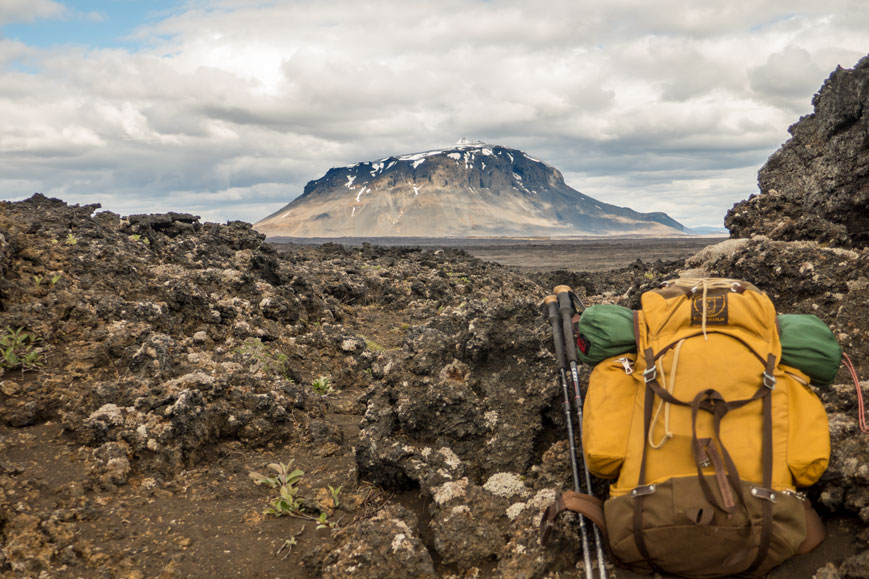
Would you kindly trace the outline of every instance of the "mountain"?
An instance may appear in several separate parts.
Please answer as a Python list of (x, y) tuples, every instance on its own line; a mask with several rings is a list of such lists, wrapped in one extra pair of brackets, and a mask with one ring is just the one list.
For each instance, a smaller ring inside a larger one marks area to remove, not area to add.
[(255, 224), (255, 228), (268, 236), (309, 237), (373, 237), (566, 236), (632, 234), (670, 235), (683, 233), (684, 227), (664, 213), (644, 213), (600, 202), (569, 187), (558, 170), (515, 149), (462, 139), (453, 147), (413, 154), (403, 155), (331, 169), (321, 178), (307, 183), (302, 195), (275, 213)]

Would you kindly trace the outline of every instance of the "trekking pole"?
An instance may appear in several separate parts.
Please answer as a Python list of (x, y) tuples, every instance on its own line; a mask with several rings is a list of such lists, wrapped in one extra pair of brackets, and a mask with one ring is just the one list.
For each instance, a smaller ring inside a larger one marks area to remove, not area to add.
[[(576, 446), (570, 406), (570, 398), (566, 373), (567, 363), (564, 348), (563, 330), (560, 323), (560, 318), (556, 296), (551, 295), (544, 298), (544, 302), (552, 330), (553, 337), (560, 373), (559, 377), (563, 396), (563, 404), (567, 429), (574, 486), (574, 491), (580, 493), (581, 489)], [(583, 556), (586, 579), (593, 579), (589, 540), (584, 517), (580, 514), (579, 525), (583, 551)]]
[[(577, 362), (576, 345), (574, 337), (572, 317), (576, 310), (574, 306), (574, 297), (582, 308), (582, 303), (576, 297), (569, 286), (562, 285), (555, 287), (554, 291), (557, 297), (558, 305), (562, 326), (562, 338), (564, 342), (564, 349), (569, 366), (574, 387), (574, 400), (579, 426), (580, 440), (582, 437), (583, 407), (583, 399), (581, 393)], [(593, 525), (593, 529), (596, 547), (596, 551), (601, 579), (607, 578), (603, 549), (603, 542), (599, 529)], [(591, 476), (584, 459), (583, 464), (585, 483), (589, 495), (593, 494), (591, 482)]]

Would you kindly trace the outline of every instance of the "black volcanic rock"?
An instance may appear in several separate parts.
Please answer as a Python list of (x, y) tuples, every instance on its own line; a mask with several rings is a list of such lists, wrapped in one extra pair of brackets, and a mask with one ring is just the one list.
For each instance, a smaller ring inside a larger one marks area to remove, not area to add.
[(376, 237), (549, 236), (602, 235), (618, 233), (653, 233), (667, 235), (683, 233), (684, 227), (663, 213), (644, 213), (600, 202), (567, 186), (558, 170), (515, 149), (463, 140), (452, 148), (399, 156), (329, 170), (322, 178), (308, 183), (302, 195), (280, 210), (256, 224), (258, 230), (270, 236), (306, 237)]
[(758, 179), (761, 193), (735, 205), (727, 214), (725, 222), (733, 237), (748, 237), (754, 234), (763, 234), (779, 240), (813, 240), (843, 247), (869, 247), (869, 101), (869, 56), (861, 59), (853, 69), (836, 68), (813, 99), (814, 113), (806, 116), (788, 129), (793, 136), (771, 157), (759, 172)]
[[(537, 528), (541, 513), (572, 480), (550, 330), (540, 311), (540, 299), (551, 285), (568, 282), (590, 303), (632, 303), (641, 290), (675, 275), (676, 264), (642, 264), (595, 275), (562, 272), (543, 283), (454, 249), (325, 245), (272, 246), (246, 223), (204, 224), (185, 214), (123, 217), (38, 196), (18, 203), (0, 202), (0, 265), (3, 296), (0, 327), (38, 336), (42, 364), (38, 369), (0, 368), (0, 577), (75, 576), (226, 576), (226, 569), (243, 569), (246, 576), (532, 577), (573, 576), (581, 569), (581, 541), (575, 519), (563, 517), (551, 545), (540, 545)], [(758, 238), (729, 240), (703, 251), (687, 263), (712, 275), (749, 278), (769, 292), (780, 311), (816, 314), (829, 324), (864, 376), (869, 372), (869, 248), (854, 250)], [(828, 560), (842, 576), (865, 576), (869, 439), (858, 431), (855, 390), (840, 378), (820, 393), (831, 419), (833, 454), (828, 474), (808, 491), (832, 534), (818, 552), (786, 564), (769, 577), (805, 579)], [(262, 509), (273, 501), (274, 490), (253, 484), (247, 472), (290, 460), (305, 473), (298, 486), (307, 518), (263, 520)], [(335, 527), (316, 528), (323, 513)], [(330, 377), (328, 393), (314, 386)], [(605, 481), (596, 480), (598, 496), (604, 496)]]

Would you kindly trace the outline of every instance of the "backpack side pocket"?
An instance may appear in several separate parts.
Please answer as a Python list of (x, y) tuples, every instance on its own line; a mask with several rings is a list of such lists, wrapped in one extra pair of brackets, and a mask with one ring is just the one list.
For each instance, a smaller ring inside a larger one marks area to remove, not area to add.
[(830, 443), (828, 417), (821, 401), (808, 385), (809, 377), (794, 368), (782, 366), (786, 374), (786, 382), (788, 389), (789, 418), (787, 456), (787, 463), (796, 485), (800, 487), (810, 486), (816, 482), (827, 468), (830, 455)]
[(639, 384), (633, 375), (633, 366), (636, 356), (631, 354), (608, 358), (597, 365), (590, 376), (583, 412), (582, 440), (586, 463), (591, 473), (598, 477), (610, 479), (616, 478), (625, 459), (637, 392)]

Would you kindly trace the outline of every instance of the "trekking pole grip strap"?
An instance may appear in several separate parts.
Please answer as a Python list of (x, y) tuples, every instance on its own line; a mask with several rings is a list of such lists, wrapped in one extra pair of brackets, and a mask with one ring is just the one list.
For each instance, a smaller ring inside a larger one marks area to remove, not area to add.
[(605, 543), (607, 539), (607, 529), (605, 520), (602, 500), (592, 495), (567, 490), (561, 493), (553, 504), (549, 506), (542, 516), (540, 527), (541, 544), (546, 545), (550, 538), (557, 518), (563, 511), (572, 511), (585, 517), (597, 526), (601, 530)]

